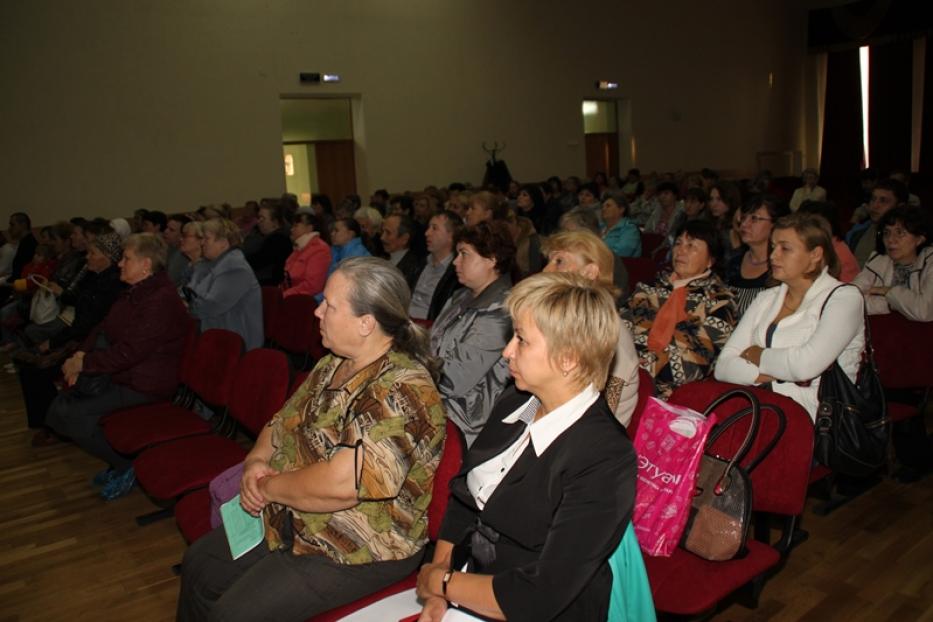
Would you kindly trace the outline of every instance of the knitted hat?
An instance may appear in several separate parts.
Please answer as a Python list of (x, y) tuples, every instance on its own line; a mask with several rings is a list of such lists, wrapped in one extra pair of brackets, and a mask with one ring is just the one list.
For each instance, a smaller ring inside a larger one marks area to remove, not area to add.
[(129, 222), (123, 218), (116, 218), (109, 222), (110, 226), (116, 233), (120, 235), (121, 240), (126, 240), (132, 232)]
[(113, 264), (117, 263), (121, 260), (123, 251), (123, 241), (118, 233), (110, 232), (99, 235), (94, 239), (93, 244), (106, 256), (110, 259)]

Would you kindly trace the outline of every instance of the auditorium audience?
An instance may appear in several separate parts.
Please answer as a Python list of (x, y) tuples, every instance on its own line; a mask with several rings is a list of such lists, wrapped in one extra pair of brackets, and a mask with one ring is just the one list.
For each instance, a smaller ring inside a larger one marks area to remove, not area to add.
[(415, 286), (424, 264), (424, 258), (418, 255), (411, 247), (411, 241), (415, 225), (410, 217), (400, 214), (392, 214), (383, 220), (381, 240), (385, 251), (389, 254), (389, 261), (403, 273), (411, 291)]
[(720, 234), (724, 251), (724, 261), (727, 261), (740, 251), (742, 244), (740, 233), (741, 215), (741, 196), (737, 187), (732, 183), (717, 181), (709, 188), (709, 209), (710, 215)]
[(110, 467), (95, 478), (95, 484), (102, 485), (101, 496), (108, 501), (129, 493), (135, 479), (131, 460), (111, 449), (98, 424), (101, 417), (115, 410), (171, 397), (177, 386), (177, 369), (189, 324), (184, 307), (165, 271), (166, 247), (160, 235), (143, 233), (130, 236), (126, 242), (120, 262), (120, 279), (129, 286), (113, 304), (104, 320), (89, 333), (78, 350), (64, 363), (62, 370), (67, 388), (53, 400), (46, 418), (47, 425), (60, 435), (69, 438), (84, 450), (107, 463)]
[(505, 215), (505, 208), (493, 193), (484, 190), (470, 195), (469, 204), (464, 215), (464, 219), (466, 226), (473, 226), (483, 221), (496, 220), (502, 220)]
[(878, 226), (882, 234), (883, 250), (870, 256), (864, 268), (853, 280), (865, 297), (866, 308), (869, 314), (885, 314), (895, 311), (912, 321), (933, 321), (933, 249), (930, 245), (931, 230), (930, 217), (919, 208), (901, 206), (888, 211), (881, 217)]
[(871, 197), (867, 207), (868, 220), (852, 228), (847, 235), (846, 241), (859, 263), (863, 267), (871, 255), (883, 247), (878, 224), (882, 216), (890, 210), (900, 205), (906, 204), (908, 197), (907, 189), (903, 184), (895, 180), (887, 179), (879, 181), (871, 191)]
[(366, 248), (361, 237), (362, 233), (361, 228), (357, 220), (348, 218), (342, 218), (335, 221), (331, 233), (331, 261), (328, 271), (328, 275), (332, 274), (342, 260), (350, 257), (369, 256), (370, 252)]
[[(615, 257), (603, 241), (587, 230), (561, 232), (549, 237), (545, 244), (548, 262), (543, 271), (563, 273), (568, 272), (580, 274), (596, 282), (615, 295), (618, 291), (613, 282), (613, 269)], [(622, 326), (620, 332), (604, 393), (611, 411), (622, 424), (628, 426), (637, 402), (639, 377), (639, 359), (635, 349), (631, 333), (626, 326)]]
[(201, 332), (214, 328), (222, 328), (239, 334), (243, 339), (246, 350), (261, 347), (264, 340), (261, 288), (251, 267), (246, 261), (240, 248), (240, 231), (234, 222), (224, 219), (213, 219), (202, 223), (203, 234), (202, 251), (206, 263), (194, 272), (184, 292), (191, 315), (199, 321)]
[(188, 216), (181, 214), (174, 214), (168, 217), (166, 227), (162, 234), (168, 249), (166, 272), (177, 288), (185, 285), (191, 260), (181, 250), (184, 226), (192, 221)]
[(742, 244), (725, 266), (725, 281), (735, 294), (737, 318), (741, 316), (759, 293), (772, 284), (769, 266), (771, 232), (774, 224), (779, 218), (787, 214), (787, 208), (775, 197), (764, 195), (757, 195), (751, 199), (745, 210), (741, 211), (741, 216), (739, 233)]
[[(168, 222), (167, 216), (162, 211), (145, 211), (142, 215), (140, 220), (141, 232), (162, 235), (167, 226)], [(121, 232), (114, 229), (117, 233)]]
[(23, 267), (32, 260), (38, 242), (31, 230), (32, 224), (29, 216), (22, 212), (16, 212), (9, 217), (9, 227), (7, 233), (7, 238), (16, 244), (16, 251), (12, 259), (10, 271), (3, 288), (0, 288), (0, 299), (5, 299), (10, 295), (12, 283), (21, 277)]
[(454, 293), (433, 324), (431, 332), (431, 353), (441, 361), (442, 371), (438, 385), (448, 416), (464, 434), (467, 445), (471, 444), (487, 420), (495, 399), (509, 382), (507, 366), (500, 353), (511, 333), (511, 324), (505, 305), (505, 299), (511, 286), (511, 277), (516, 249), (505, 223), (492, 221), (465, 228), (455, 239), (456, 254), (454, 264), (458, 280), (465, 287)]
[(547, 234), (546, 225), (547, 209), (543, 193), (538, 185), (532, 184), (526, 184), (521, 187), (516, 199), (516, 206), (519, 212), (519, 215), (529, 219), (538, 233)]
[(840, 272), (838, 279), (845, 283), (852, 282), (860, 271), (858, 262), (851, 250), (841, 238), (838, 225), (839, 219), (837, 211), (834, 204), (829, 202), (806, 201), (799, 207), (798, 211), (823, 217), (830, 225), (833, 238), (833, 246), (840, 264)]
[(637, 225), (626, 216), (630, 205), (620, 192), (607, 192), (603, 199), (601, 214), (604, 225), (602, 233), (602, 238), (608, 248), (616, 255), (622, 257), (640, 257), (642, 253), (641, 238)]
[(181, 280), (182, 284), (179, 289), (183, 289), (189, 283), (195, 270), (204, 265), (202, 245), (204, 235), (202, 222), (193, 220), (183, 226), (182, 232), (182, 236), (179, 247), (179, 251), (185, 258), (187, 262), (184, 273)]
[(222, 526), (195, 542), (184, 556), (177, 620), (300, 620), (367, 595), (404, 578), (419, 566), (427, 540), (427, 509), (444, 442), (445, 416), (431, 373), (435, 365), (428, 352), (426, 334), (408, 318), (409, 293), (403, 275), (386, 260), (362, 256), (344, 261), (326, 283), (323, 302), (317, 310), (324, 345), (333, 352), (320, 360), (303, 385), (263, 429), (245, 461), (240, 488), (241, 507), (255, 515), (262, 513), (266, 542), (233, 561)]
[(285, 262), (285, 278), (283, 296), (302, 295), (316, 296), (323, 291), (324, 286), (332, 259), (330, 247), (322, 236), (320, 219), (312, 213), (300, 212), (295, 215), (290, 233), (295, 249)]
[(242, 253), (252, 268), (260, 285), (279, 285), (283, 282), (285, 263), (293, 248), (281, 206), (274, 203), (264, 203), (259, 210), (256, 227), (247, 236)]
[(619, 322), (611, 294), (594, 282), (577, 275), (540, 274), (518, 283), (506, 302), (515, 331), (502, 354), (516, 385), (501, 394), (488, 421), (464, 458), (462, 469), (450, 483), (451, 494), (432, 561), (419, 572), (417, 591), (424, 604), (421, 620), (439, 622), (451, 602), (492, 619), (606, 621), (613, 575), (608, 562), (632, 516), (635, 496), (636, 459), (632, 446), (600, 395), (618, 338)]
[(679, 189), (675, 183), (668, 181), (657, 184), (656, 193), (658, 207), (648, 217), (644, 225), (644, 231), (651, 233), (655, 233), (667, 236), (671, 234), (673, 230), (672, 225), (680, 218), (680, 214), (683, 210), (683, 206), (678, 200)]
[(840, 287), (838, 260), (834, 252), (829, 224), (821, 217), (802, 212), (781, 218), (775, 225), (772, 235), (771, 271), (774, 277), (781, 285), (760, 293), (749, 307), (723, 349), (716, 366), (715, 377), (722, 381), (748, 385), (768, 385), (774, 391), (794, 399), (815, 419), (818, 404), (819, 376), (836, 360), (850, 379), (855, 381), (865, 341), (862, 297), (856, 287)]
[(802, 172), (802, 176), (803, 185), (795, 190), (789, 202), (789, 208), (791, 212), (796, 212), (805, 201), (811, 201), (822, 202), (826, 201), (827, 194), (825, 189), (818, 185), (819, 175), (816, 169), (809, 168)]
[(721, 241), (714, 225), (704, 221), (689, 221), (675, 234), (675, 242), (672, 252), (672, 270), (663, 272), (654, 283), (639, 283), (621, 313), (625, 324), (632, 332), (641, 367), (654, 378), (657, 393), (665, 399), (679, 385), (705, 378), (711, 374), (719, 353), (735, 326), (734, 294), (715, 272), (721, 260)]
[(421, 273), (412, 292), (409, 314), (413, 319), (434, 321), (450, 297), (463, 286), (458, 279), (453, 261), (454, 251), (454, 241), (463, 226), (462, 221), (454, 212), (444, 211), (430, 218), (426, 233), (427, 245), (429, 253), (426, 264)]
[(541, 239), (530, 219), (520, 215), (517, 208), (509, 207), (506, 212), (505, 219), (516, 247), (516, 256), (515, 261), (518, 272), (517, 279), (539, 272), (545, 263), (541, 250)]

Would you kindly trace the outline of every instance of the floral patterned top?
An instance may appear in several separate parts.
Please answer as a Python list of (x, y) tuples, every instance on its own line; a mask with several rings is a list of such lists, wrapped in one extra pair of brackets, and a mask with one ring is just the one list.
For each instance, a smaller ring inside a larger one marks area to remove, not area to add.
[(433, 478), (441, 456), (445, 432), (445, 416), (439, 394), (427, 370), (406, 355), (392, 350), (357, 373), (338, 388), (328, 388), (343, 359), (330, 354), (319, 361), (306, 381), (271, 420), (273, 453), (269, 464), (283, 473), (331, 459), (339, 450), (355, 451), (363, 469), (357, 485), (358, 504), (345, 510), (325, 513), (302, 512), (274, 503), (263, 514), (266, 525), (266, 540), (270, 549), (290, 549), (295, 555), (325, 555), (341, 565), (405, 559), (421, 551), (427, 540), (427, 510), (432, 494)]
[(733, 291), (715, 274), (688, 282), (685, 308), (687, 319), (677, 324), (671, 341), (661, 353), (655, 353), (647, 347), (648, 336), (658, 311), (674, 290), (669, 271), (661, 274), (653, 284), (639, 283), (625, 307), (621, 311), (622, 320), (632, 331), (636, 350), (640, 358), (640, 365), (654, 378), (657, 394), (665, 400), (677, 386), (702, 379), (712, 375), (715, 362), (736, 324), (736, 311)]

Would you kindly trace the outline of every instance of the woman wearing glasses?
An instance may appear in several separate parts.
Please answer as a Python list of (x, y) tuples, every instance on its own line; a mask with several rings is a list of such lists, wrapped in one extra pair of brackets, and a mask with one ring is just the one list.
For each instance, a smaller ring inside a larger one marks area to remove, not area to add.
[(888, 211), (881, 219), (879, 225), (883, 235), (883, 252), (873, 254), (853, 282), (865, 296), (868, 314), (885, 314), (895, 311), (913, 321), (933, 321), (933, 250), (930, 246), (930, 218), (918, 208), (903, 206)]
[(780, 217), (788, 213), (787, 208), (774, 197), (763, 195), (755, 196), (741, 215), (740, 237), (743, 245), (727, 264), (725, 272), (726, 282), (734, 292), (738, 318), (739, 319), (758, 294), (769, 285), (771, 278), (769, 259), (769, 243), (774, 223)]

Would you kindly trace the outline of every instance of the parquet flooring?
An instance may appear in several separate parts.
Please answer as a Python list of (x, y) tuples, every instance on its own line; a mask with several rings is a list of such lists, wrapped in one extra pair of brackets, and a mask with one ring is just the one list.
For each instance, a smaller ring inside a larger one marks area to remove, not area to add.
[[(41, 449), (31, 448), (16, 376), (0, 374), (0, 622), (23, 621), (131, 620), (141, 622), (173, 619), (179, 582), (169, 568), (179, 561), (186, 546), (171, 519), (138, 528), (133, 517), (158, 508), (138, 489), (124, 498), (106, 504), (91, 488), (90, 479), (103, 465), (72, 446), (63, 444)], [(793, 551), (785, 567), (766, 584), (758, 609), (753, 611), (734, 603), (712, 619), (725, 622), (762, 621), (933, 621), (933, 476), (909, 487), (889, 480), (825, 518), (807, 512), (803, 523), (811, 538)]]

